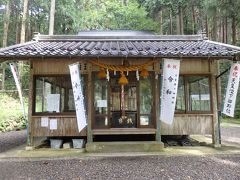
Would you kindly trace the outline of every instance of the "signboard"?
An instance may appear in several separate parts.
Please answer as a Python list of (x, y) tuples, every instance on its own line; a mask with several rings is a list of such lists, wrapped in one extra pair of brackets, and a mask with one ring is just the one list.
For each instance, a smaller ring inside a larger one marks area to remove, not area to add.
[(161, 102), (160, 119), (161, 121), (171, 125), (173, 121), (177, 94), (178, 84), (179, 74), (180, 64), (180, 60), (166, 59), (164, 59), (163, 71), (162, 86)]
[(50, 112), (60, 112), (60, 94), (48, 94), (46, 100), (47, 98), (47, 111)]
[(24, 102), (22, 92), (20, 81), (19, 74), (15, 63), (10, 63), (11, 72), (12, 72), (15, 82), (19, 95), (20, 101), (22, 107), (22, 111), (24, 119), (26, 120), (26, 115), (24, 106)]
[(48, 127), (48, 117), (41, 117), (41, 127)]
[(76, 113), (78, 128), (79, 132), (84, 128), (85, 128), (87, 124), (86, 121), (86, 113), (84, 105), (84, 98), (82, 89), (82, 85), (80, 75), (79, 63), (75, 64), (69, 65), (70, 72), (72, 85), (73, 91), (74, 100), (75, 104)]
[(229, 76), (227, 88), (225, 98), (223, 110), (223, 113), (228, 116), (233, 117), (234, 117), (234, 113), (236, 101), (236, 98), (238, 90), (239, 85), (240, 71), (240, 64), (236, 63), (233, 63), (231, 67)]
[(57, 119), (50, 119), (50, 130), (57, 130)]

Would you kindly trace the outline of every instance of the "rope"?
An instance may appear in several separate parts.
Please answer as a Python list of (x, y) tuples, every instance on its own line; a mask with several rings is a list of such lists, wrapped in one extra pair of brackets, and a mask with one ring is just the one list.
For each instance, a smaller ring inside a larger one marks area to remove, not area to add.
[(113, 71), (118, 71), (122, 72), (129, 71), (137, 71), (137, 70), (145, 68), (147, 66), (151, 65), (157, 61), (151, 60), (149, 61), (140, 65), (122, 66), (124, 65), (110, 65), (103, 63), (97, 62), (99, 61), (90, 60), (90, 64), (91, 63), (100, 67), (106, 69)]

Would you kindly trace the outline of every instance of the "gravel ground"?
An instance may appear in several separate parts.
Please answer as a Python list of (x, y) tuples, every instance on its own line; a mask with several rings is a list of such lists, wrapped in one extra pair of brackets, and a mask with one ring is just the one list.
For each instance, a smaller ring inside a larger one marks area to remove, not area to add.
[(221, 138), (223, 142), (233, 143), (234, 144), (240, 145), (240, 127), (239, 125), (237, 126), (221, 127)]
[(204, 180), (208, 179), (217, 180), (240, 180), (240, 155), (233, 155), (229, 156), (223, 155), (221, 156), (156, 156), (134, 157), (118, 157), (96, 158), (73, 159), (34, 161), (34, 160), (21, 162), (17, 160), (0, 160), (0, 168), (1, 180), (18, 179), (26, 179), (30, 180), (35, 179), (73, 179), (77, 180), (94, 179), (113, 179), (124, 180), (128, 179), (135, 180), (153, 179), (160, 180), (158, 179), (171, 180), (185, 180), (193, 179)]
[[(46, 179), (72, 179), (76, 180), (95, 179), (125, 179), (135, 179), (140, 180), (147, 179), (182, 180), (196, 179), (200, 180), (204, 179), (221, 180), (240, 180), (240, 155), (210, 155), (206, 156), (164, 156), (118, 157), (101, 157), (57, 159), (42, 160), (30, 159), (0, 159), (0, 180), (23, 179), (33, 180)], [(16, 132), (0, 133), (0, 153), (25, 143), (26, 141), (26, 131), (18, 131)], [(222, 130), (222, 140), (227, 142), (240, 143), (240, 127), (224, 127)]]
[(23, 131), (16, 131), (6, 132), (4, 133), (0, 132), (0, 153), (6, 151), (15, 147), (23, 144), (26, 143), (26, 130), (21, 130)]

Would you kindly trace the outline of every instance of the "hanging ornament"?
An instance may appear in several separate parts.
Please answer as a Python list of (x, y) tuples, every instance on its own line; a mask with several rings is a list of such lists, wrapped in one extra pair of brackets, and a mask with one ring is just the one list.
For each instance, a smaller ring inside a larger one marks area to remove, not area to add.
[(149, 76), (149, 73), (145, 67), (144, 67), (141, 72), (140, 75), (141, 77), (146, 78)]
[(136, 77), (139, 82), (139, 71), (137, 69), (136, 73)]
[(129, 75), (129, 71), (127, 71), (127, 77)]
[(114, 69), (114, 76), (116, 76), (116, 71)]
[(106, 78), (109, 82), (110, 79), (109, 72), (108, 68), (107, 70)]
[(121, 71), (121, 76), (118, 82), (120, 85), (124, 85), (128, 84), (128, 81), (124, 73), (122, 72)]
[(105, 70), (102, 68), (101, 68), (97, 75), (100, 79), (106, 78), (107, 75), (106, 74)]

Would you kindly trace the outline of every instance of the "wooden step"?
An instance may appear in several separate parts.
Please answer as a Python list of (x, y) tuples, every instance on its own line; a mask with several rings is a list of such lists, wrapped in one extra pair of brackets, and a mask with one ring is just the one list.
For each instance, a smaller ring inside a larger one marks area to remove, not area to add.
[(119, 142), (119, 141), (117, 142), (97, 142), (87, 143), (86, 146), (86, 151), (89, 152), (98, 152), (102, 153), (111, 152), (156, 152), (160, 151), (164, 148), (164, 144), (162, 142), (152, 141), (123, 141)]

